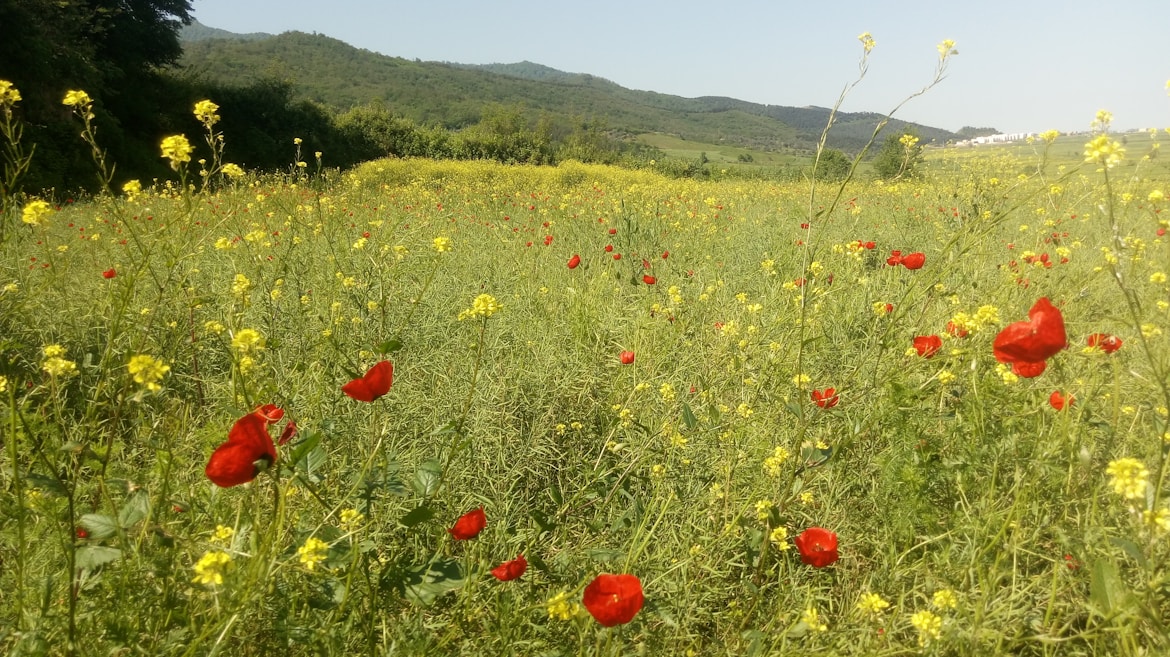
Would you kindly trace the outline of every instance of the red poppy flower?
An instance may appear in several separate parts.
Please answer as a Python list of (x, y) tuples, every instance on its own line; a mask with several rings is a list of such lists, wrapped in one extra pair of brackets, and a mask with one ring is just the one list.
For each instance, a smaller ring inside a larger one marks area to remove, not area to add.
[(614, 259), (613, 260), (617, 261), (621, 259), (622, 255), (619, 253), (614, 253), (612, 257)]
[(886, 262), (888, 266), (896, 266), (902, 263), (902, 259), (901, 250), (895, 250), (891, 252), (891, 256), (887, 258)]
[(552, 235), (546, 235), (544, 239), (544, 243), (546, 246), (551, 245), (552, 242), (554, 238)]
[(575, 269), (580, 263), (581, 259), (579, 255), (575, 254), (569, 259), (567, 265), (569, 269)]
[(927, 358), (931, 358), (941, 349), (942, 341), (938, 335), (932, 335), (928, 336), (916, 336), (913, 340), (913, 347), (921, 357)]
[(639, 578), (629, 574), (600, 574), (583, 590), (582, 603), (592, 616), (605, 627), (612, 627), (630, 622), (642, 607), (644, 602), (644, 595)]
[(113, 279), (116, 275), (116, 269), (112, 268), (102, 272), (103, 278), (108, 279)]
[(1033, 378), (1038, 376), (1046, 370), (1047, 365), (1045, 361), (1033, 362), (1020, 361), (1012, 363), (1012, 372), (1021, 377), (1026, 378)]
[(342, 386), (343, 393), (356, 400), (366, 402), (372, 402), (386, 394), (391, 386), (393, 378), (393, 364), (389, 361), (383, 360), (373, 366), (363, 377), (353, 380)]
[(864, 243), (864, 248), (868, 250), (872, 250), (876, 248), (876, 243), (872, 241), (869, 241)]
[(499, 566), (490, 571), (493, 576), (500, 581), (509, 581), (520, 578), (526, 571), (528, 564), (522, 553), (516, 559), (504, 562)]
[(964, 338), (968, 336), (969, 334), (968, 330), (961, 325), (957, 324), (949, 320), (946, 327), (947, 333), (955, 337)]
[(839, 557), (837, 549), (838, 543), (837, 536), (834, 532), (818, 527), (810, 527), (795, 538), (794, 542), (799, 552), (803, 563), (819, 568), (825, 567), (837, 561)]
[(635, 352), (627, 350), (620, 353), (620, 362), (625, 365), (632, 364), (635, 360)]
[(265, 468), (272, 465), (277, 458), (275, 446), (268, 432), (268, 425), (283, 418), (284, 411), (272, 404), (268, 404), (237, 420), (229, 432), (228, 440), (217, 447), (211, 456), (205, 469), (205, 474), (212, 482), (221, 487), (231, 487), (252, 481), (259, 473), (261, 469), (257, 465), (261, 460), (266, 463)]
[(921, 269), (925, 262), (925, 255), (920, 252), (914, 252), (902, 257), (900, 262), (906, 269), (913, 270)]
[(285, 426), (277, 442), (277, 446), (283, 446), (294, 437), (297, 431), (297, 426), (295, 421), (290, 420)]
[(839, 401), (839, 396), (836, 392), (835, 388), (830, 387), (823, 390), (811, 390), (811, 398), (820, 408), (831, 408), (837, 405)]
[(1065, 394), (1058, 390), (1054, 390), (1049, 397), (1049, 403), (1055, 410), (1059, 411), (1063, 410), (1067, 407), (1071, 407), (1075, 402), (1075, 397), (1070, 394)]
[(1101, 333), (1095, 333), (1088, 336), (1087, 341), (1087, 346), (1099, 348), (1108, 354), (1116, 352), (1123, 344), (1122, 339), (1113, 335)]
[(608, 252), (612, 252), (614, 248), (612, 244), (607, 244), (604, 248), (605, 252), (610, 253)]
[(661, 259), (668, 259), (670, 254), (669, 251), (664, 251), (661, 257), (663, 258)]
[(455, 540), (467, 540), (475, 537), (486, 527), (486, 515), (482, 506), (461, 516), (448, 531), (453, 536)]
[(614, 235), (617, 233), (617, 229), (615, 228), (611, 228), (608, 230), (608, 234), (610, 235)]
[(997, 361), (1007, 363), (1038, 363), (1046, 360), (1068, 346), (1062, 313), (1046, 297), (1038, 300), (1029, 311), (1029, 321), (1022, 321), (1013, 323), (1004, 328), (996, 337), (993, 343), (994, 354)]
[(654, 285), (656, 282), (656, 277), (648, 274), (643, 276), (643, 282), (648, 285)]

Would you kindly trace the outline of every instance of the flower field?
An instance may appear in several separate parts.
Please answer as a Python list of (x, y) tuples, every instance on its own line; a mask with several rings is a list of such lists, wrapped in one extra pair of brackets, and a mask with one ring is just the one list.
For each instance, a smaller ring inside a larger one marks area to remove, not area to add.
[[(311, 164), (261, 177), (222, 165), (205, 177), (188, 168), (186, 138), (165, 143), (180, 183), (138, 184), (77, 202), (28, 201), (10, 208), (0, 262), (0, 591), (0, 646), (6, 654), (226, 655), (309, 654), (1147, 655), (1170, 651), (1169, 521), (1165, 459), (1170, 440), (1169, 168), (1157, 157), (1158, 135), (1122, 150), (1103, 119), (1092, 138), (1042, 136), (1027, 155), (941, 153), (920, 178), (829, 186), (734, 179), (678, 180), (643, 171), (571, 163), (548, 167), (385, 159), (339, 174)], [(1076, 158), (1049, 156), (1079, 138)], [(213, 135), (214, 104), (196, 118)]]

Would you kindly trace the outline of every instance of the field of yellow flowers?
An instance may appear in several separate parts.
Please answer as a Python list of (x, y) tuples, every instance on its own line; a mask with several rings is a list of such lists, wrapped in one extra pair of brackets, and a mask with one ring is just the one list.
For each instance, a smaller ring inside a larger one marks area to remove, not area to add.
[[(177, 182), (137, 183), (80, 202), (27, 199), (7, 207), (0, 265), (0, 648), (8, 655), (594, 654), (1141, 655), (1170, 651), (1169, 520), (1165, 459), (1170, 440), (1169, 171), (1157, 155), (1157, 134), (1128, 150), (1109, 133), (1105, 112), (1072, 159), (1048, 156), (1071, 138), (1041, 135), (1027, 155), (941, 156), (917, 179), (853, 182), (843, 188), (724, 179), (698, 182), (596, 165), (526, 166), (386, 159), (340, 175), (296, 153), (288, 175), (254, 176), (220, 159), (212, 103), (195, 107), (216, 157), (198, 173), (186, 138), (163, 142)], [(72, 98), (90, 139), (87, 98)]]

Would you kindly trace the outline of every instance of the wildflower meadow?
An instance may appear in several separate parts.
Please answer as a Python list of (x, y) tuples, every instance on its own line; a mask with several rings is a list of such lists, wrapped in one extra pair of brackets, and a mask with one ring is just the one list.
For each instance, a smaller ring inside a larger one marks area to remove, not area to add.
[[(213, 98), (195, 104), (187, 131), (159, 140), (170, 180), (118, 180), (84, 90), (60, 90), (92, 157), (102, 191), (87, 197), (7, 196), (0, 208), (0, 647), (8, 655), (1150, 655), (1170, 653), (1170, 492), (1166, 491), (1170, 396), (1170, 167), (1158, 156), (1167, 131), (1116, 136), (1103, 110), (1087, 135), (1041, 134), (1021, 150), (931, 150), (915, 175), (883, 180), (852, 174), (841, 184), (737, 178), (728, 171), (701, 181), (606, 165), (510, 166), (486, 162), (385, 159), (337, 172), (322, 154), (290, 142), (287, 172), (257, 173), (236, 165)], [(20, 138), (20, 89), (0, 80), (0, 119), (8, 184), (37, 153)], [(940, 44), (940, 80), (954, 42)]]

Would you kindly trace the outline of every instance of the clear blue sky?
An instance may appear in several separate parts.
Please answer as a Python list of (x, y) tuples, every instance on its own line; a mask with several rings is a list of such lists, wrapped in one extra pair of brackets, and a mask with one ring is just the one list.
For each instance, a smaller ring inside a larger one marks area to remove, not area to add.
[(565, 71), (594, 74), (627, 87), (688, 97), (725, 96), (766, 104), (832, 106), (844, 85), (854, 78), (861, 48), (855, 36), (869, 30), (876, 40), (868, 76), (844, 103), (844, 110), (885, 112), (931, 79), (937, 57), (935, 44), (949, 37), (959, 50), (942, 85), (905, 106), (897, 117), (954, 131), (963, 126), (994, 127), (1005, 132), (1088, 129), (1098, 108), (1113, 111), (1116, 129), (1170, 127), (1170, 100), (1165, 85), (1170, 76), (1170, 0), (1123, 0), (1113, 3), (1083, 0), (987, 0), (980, 3), (855, 0), (788, 2), (777, 0), (674, 1), (657, 3), (605, 0), (570, 5), (550, 0), (415, 0), (411, 2), (364, 0), (284, 0), (274, 3), (245, 0), (193, 0), (195, 18), (207, 25), (236, 32), (315, 31), (372, 51), (404, 58), (477, 64), (531, 61)]

